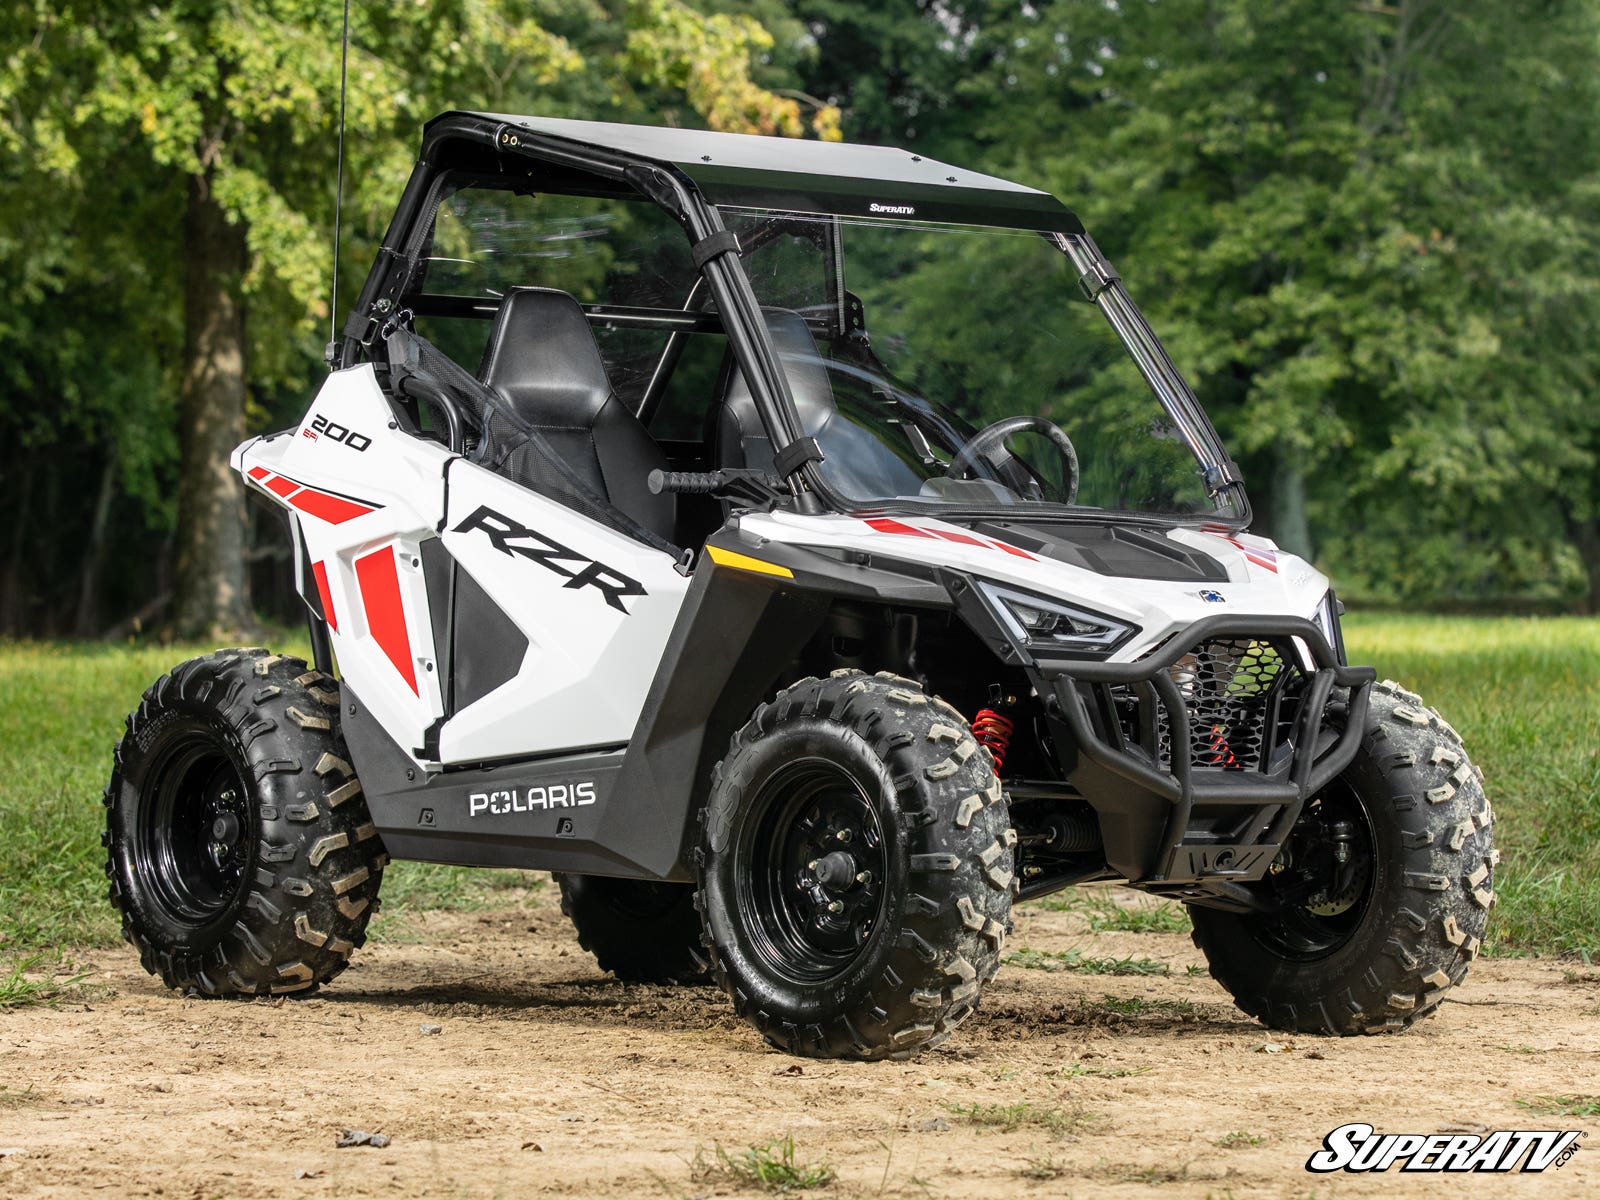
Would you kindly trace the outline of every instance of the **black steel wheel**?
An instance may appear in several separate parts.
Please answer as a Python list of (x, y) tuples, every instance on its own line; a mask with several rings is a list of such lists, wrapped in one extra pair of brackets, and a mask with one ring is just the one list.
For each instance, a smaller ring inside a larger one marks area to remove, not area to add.
[(557, 874), (562, 911), (573, 923), (581, 948), (594, 955), (599, 966), (623, 981), (660, 984), (704, 982), (709, 968), (699, 944), (699, 922), (692, 885), (575, 874)]
[(847, 671), (793, 685), (755, 713), (715, 770), (696, 857), (704, 935), (719, 981), (743, 1014), (778, 1048), (810, 1057), (907, 1058), (945, 1038), (976, 1006), (981, 988), (996, 972), (1006, 931), (1013, 884), (1015, 838), (989, 755), (980, 750), (960, 713), (904, 678)]
[(1480, 947), (1493, 897), (1492, 812), (1479, 778), (1453, 728), (1413, 694), (1388, 681), (1374, 687), (1363, 743), (1350, 767), (1308, 804), (1278, 861), (1259, 888), (1267, 909), (1249, 916), (1192, 906), (1193, 939), (1208, 959), (1212, 975), (1232, 993), (1239, 1008), (1277, 1029), (1345, 1034), (1401, 1029), (1434, 1011), (1448, 990), (1462, 980)]
[(232, 911), (243, 890), (246, 874), (253, 865), (254, 840), (243, 835), (256, 818), (239, 764), (229, 752), (225, 732), (204, 726), (191, 728), (167, 740), (150, 765), (151, 802), (140, 807), (132, 852), (136, 865), (168, 914), (200, 926)]
[(738, 911), (748, 939), (770, 969), (797, 984), (822, 985), (844, 973), (863, 951), (882, 917), (884, 885), (889, 868), (883, 828), (868, 791), (877, 781), (860, 779), (839, 763), (808, 756), (776, 770), (752, 800), (753, 818), (744, 822), (738, 856), (748, 869), (740, 873)]
[(148, 689), (116, 746), (113, 772), (106, 793), (109, 897), (122, 916), (122, 935), (138, 949), (144, 967), (172, 988), (210, 995), (304, 992), (344, 970), (374, 910), (386, 859), (338, 730), (339, 685), (299, 660), (250, 649), (223, 651), (183, 663)]

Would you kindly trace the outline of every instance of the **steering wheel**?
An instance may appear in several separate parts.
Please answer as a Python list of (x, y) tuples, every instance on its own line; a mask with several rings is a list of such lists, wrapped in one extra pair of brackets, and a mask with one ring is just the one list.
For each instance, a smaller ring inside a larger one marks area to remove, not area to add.
[[(1012, 436), (1021, 432), (1036, 432), (1045, 436), (1058, 452), (1065, 468), (1063, 481), (1067, 505), (1075, 501), (1079, 483), (1079, 463), (1073, 443), (1065, 431), (1045, 417), (1022, 415), (996, 421), (978, 432), (954, 456), (946, 469), (945, 476), (956, 477), (959, 473), (973, 470), (980, 460), (988, 461), (997, 471), (1003, 471), (1015, 460), (1004, 449), (1004, 443)], [(1037, 492), (1037, 484), (1030, 489)], [(1000, 450), (999, 458), (993, 453)]]

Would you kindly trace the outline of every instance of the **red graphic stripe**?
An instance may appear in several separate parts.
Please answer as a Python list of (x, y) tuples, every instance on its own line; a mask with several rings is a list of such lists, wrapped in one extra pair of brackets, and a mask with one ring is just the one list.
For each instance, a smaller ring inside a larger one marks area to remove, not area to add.
[(323, 561), (316, 561), (311, 564), (319, 595), (324, 616), (330, 627), (335, 631), (339, 630), (335, 612), (332, 603), (325, 565)]
[(906, 536), (941, 539), (946, 541), (989, 549), (996, 549), (1030, 561), (1036, 561), (1035, 556), (1018, 548), (997, 540), (985, 540), (970, 535), (940, 530), (925, 530), (891, 518), (868, 518), (865, 523), (876, 532)]
[(1217, 535), (1223, 540), (1242, 552), (1249, 562), (1275, 573), (1278, 571), (1274, 553), (1266, 550), (1261, 550), (1248, 546), (1232, 536), (1222, 535)]
[(332, 524), (339, 524), (374, 511), (375, 506), (371, 506), (309, 488), (305, 488), (290, 498), (289, 503), (299, 510)]
[(877, 532), (921, 537), (933, 537), (931, 533), (889, 518), (872, 518), (865, 522)]
[(414, 693), (418, 692), (393, 548), (388, 547), (355, 560), (355, 569), (370, 634)]
[(302, 484), (286, 476), (276, 475), (261, 466), (250, 468), (249, 476), (268, 490), (283, 498), (292, 507), (331, 524), (339, 524), (379, 509), (381, 505), (352, 500)]

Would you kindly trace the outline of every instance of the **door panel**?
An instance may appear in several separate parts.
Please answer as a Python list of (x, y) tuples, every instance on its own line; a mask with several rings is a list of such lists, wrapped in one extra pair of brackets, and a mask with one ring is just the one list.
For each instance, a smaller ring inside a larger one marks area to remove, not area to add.
[(630, 738), (689, 583), (677, 570), (674, 559), (469, 462), (459, 461), (451, 466), (444, 544), (458, 564), (527, 638), (519, 669), (508, 681), (458, 711), (443, 727), (440, 743), (442, 761), (458, 763), (625, 743)]

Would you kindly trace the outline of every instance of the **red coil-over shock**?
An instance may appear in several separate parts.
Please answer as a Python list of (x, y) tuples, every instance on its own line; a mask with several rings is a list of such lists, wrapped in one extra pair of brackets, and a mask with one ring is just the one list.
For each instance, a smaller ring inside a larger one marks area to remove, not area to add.
[(1000, 773), (1015, 727), (1014, 722), (993, 709), (985, 708), (979, 710), (972, 724), (972, 733), (977, 742), (988, 749), (993, 757), (996, 774)]

